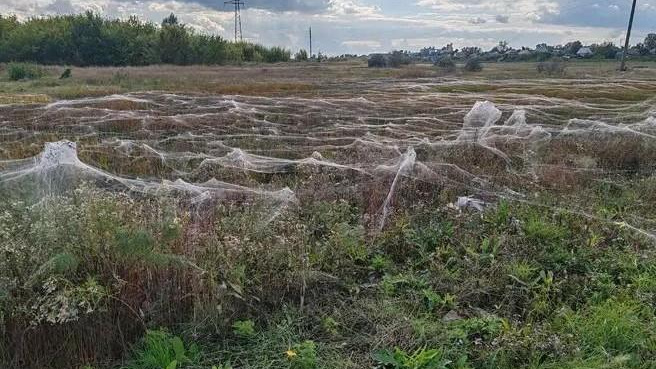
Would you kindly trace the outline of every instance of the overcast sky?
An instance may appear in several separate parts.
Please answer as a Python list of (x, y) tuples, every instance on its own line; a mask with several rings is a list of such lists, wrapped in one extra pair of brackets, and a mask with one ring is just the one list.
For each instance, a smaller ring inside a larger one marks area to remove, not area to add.
[[(528, 46), (532, 47), (541, 42), (556, 44), (578, 39), (585, 43), (608, 41), (620, 43), (624, 34), (632, 0), (357, 0), (245, 0), (246, 8), (242, 13), (244, 36), (248, 40), (268, 45), (278, 45), (294, 50), (308, 47), (307, 28), (313, 26), (315, 51), (331, 54), (355, 53), (359, 54), (396, 49), (417, 50), (425, 46), (441, 46), (452, 41), (456, 47), (469, 46), (491, 47), (500, 40), (507, 40), (513, 47)], [(21, 18), (50, 14), (63, 14), (92, 10), (110, 17), (125, 17), (136, 15), (143, 19), (157, 22), (173, 11), (182, 21), (203, 32), (217, 34), (227, 38), (233, 38), (233, 14), (222, 0), (0, 0), (0, 14), (15, 14)], [(639, 0), (633, 42), (642, 40), (648, 32), (656, 32), (656, 0)]]

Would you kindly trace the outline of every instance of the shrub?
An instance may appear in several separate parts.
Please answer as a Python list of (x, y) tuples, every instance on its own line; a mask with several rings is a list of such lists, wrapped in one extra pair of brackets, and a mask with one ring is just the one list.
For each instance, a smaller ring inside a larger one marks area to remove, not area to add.
[(295, 345), (289, 350), (286, 353), (289, 360), (291, 369), (312, 369), (317, 368), (317, 361), (316, 344), (312, 341), (309, 340)]
[(255, 336), (255, 323), (251, 320), (245, 320), (243, 321), (237, 321), (232, 325), (234, 334), (239, 337), (246, 338)]
[(199, 352), (195, 343), (186, 348), (182, 339), (163, 330), (148, 330), (141, 346), (134, 352), (134, 359), (123, 369), (176, 369), (185, 365), (197, 363), (199, 359)]
[(451, 57), (445, 57), (440, 59), (436, 62), (436, 66), (437, 66), (441, 69), (447, 72), (454, 72), (456, 69), (456, 64)]
[(59, 79), (67, 79), (71, 77), (72, 76), (72, 72), (70, 68), (68, 68), (61, 74)]
[(378, 351), (373, 357), (378, 364), (376, 368), (381, 369), (446, 369), (451, 362), (445, 359), (442, 351), (431, 349), (419, 349), (412, 353), (408, 353), (396, 347), (393, 351), (389, 350)]
[(408, 65), (411, 64), (411, 60), (409, 56), (403, 52), (399, 51), (394, 51), (389, 57), (388, 62), (388, 66), (394, 68), (398, 68), (404, 65)]
[(383, 68), (387, 67), (387, 58), (382, 54), (373, 54), (368, 60), (368, 67), (371, 68)]
[(470, 72), (479, 72), (483, 70), (483, 66), (479, 59), (477, 58), (472, 58), (468, 60), (467, 60), (464, 67), (464, 70)]
[(333, 336), (336, 336), (339, 332), (339, 324), (334, 318), (330, 317), (325, 317), (321, 319), (321, 324), (323, 331)]
[(563, 75), (566, 70), (566, 63), (561, 59), (552, 59), (547, 61), (541, 62), (537, 64), (537, 71), (542, 74), (545, 73), (549, 75)]
[(10, 63), (7, 68), (7, 74), (9, 79), (13, 81), (17, 81), (31, 79), (37, 79), (42, 77), (45, 73), (43, 69), (38, 66), (34, 64), (18, 63)]

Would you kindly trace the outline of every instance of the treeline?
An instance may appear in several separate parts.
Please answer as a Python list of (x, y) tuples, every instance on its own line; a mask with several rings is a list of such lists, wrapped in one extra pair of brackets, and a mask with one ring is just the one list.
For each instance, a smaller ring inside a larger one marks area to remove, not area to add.
[(290, 52), (282, 48), (276, 47), (269, 48), (259, 45), (243, 42), (236, 43), (227, 41), (218, 36), (200, 34), (179, 21), (173, 14), (163, 20), (161, 26), (141, 21), (134, 16), (126, 20), (106, 19), (97, 14), (89, 12), (83, 14), (34, 18), (21, 22), (15, 17), (4, 17), (0, 15), (0, 62), (31, 62), (43, 64), (50, 64), (84, 66), (139, 66), (155, 64), (225, 64), (245, 62), (278, 62), (290, 60)]

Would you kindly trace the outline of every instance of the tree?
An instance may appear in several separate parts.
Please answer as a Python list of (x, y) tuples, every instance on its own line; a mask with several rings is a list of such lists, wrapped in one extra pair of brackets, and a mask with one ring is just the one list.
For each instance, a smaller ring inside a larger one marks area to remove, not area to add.
[(480, 54), (483, 51), (478, 47), (464, 47), (461, 49), (461, 53), (467, 58)]
[(295, 54), (295, 58), (293, 58), (297, 61), (307, 61), (308, 59), (308, 53), (305, 49), (301, 49), (300, 51)]
[(388, 61), (388, 65), (393, 68), (398, 68), (402, 66), (403, 65), (407, 65), (411, 63), (412, 61), (408, 55), (405, 52), (401, 51), (393, 51), (389, 56)]
[(80, 15), (73, 18), (70, 32), (71, 40), (71, 44), (74, 49), (74, 54), (73, 63), (77, 65), (112, 65), (111, 60), (112, 52), (115, 46), (112, 39), (104, 32), (105, 21), (99, 16), (88, 10), (84, 15)]
[(648, 34), (644, 42), (645, 47), (649, 50), (653, 50), (656, 49), (656, 33), (650, 33), (652, 34)]
[(0, 15), (0, 40), (4, 39), (7, 35), (17, 27), (19, 26), (18, 20), (17, 20), (16, 16), (6, 17), (2, 17), (4, 16)]
[(498, 45), (493, 48), (492, 51), (495, 51), (502, 54), (503, 53), (505, 53), (508, 49), (508, 42), (504, 40), (500, 41), (499, 41)]
[(374, 54), (369, 57), (368, 62), (368, 67), (371, 68), (385, 68), (387, 65), (387, 58), (382, 54)]
[(567, 55), (576, 55), (578, 52), (583, 46), (581, 42), (577, 40), (577, 41), (570, 42), (565, 45), (564, 50)]
[(594, 51), (595, 55), (600, 56), (606, 59), (612, 59), (616, 58), (617, 54), (621, 50), (611, 42), (605, 42), (601, 44), (592, 45), (592, 50)]
[(189, 50), (189, 37), (190, 35), (185, 25), (179, 23), (177, 18), (173, 13), (163, 20), (159, 38), (159, 51), (160, 59), (163, 63), (176, 64), (186, 64), (188, 60)]
[(149, 65), (163, 62), (178, 64), (222, 64), (228, 62), (238, 63), (244, 60), (274, 62), (290, 60), (290, 52), (281, 48), (270, 48), (249, 43), (230, 43), (217, 36), (196, 34), (181, 23), (173, 13), (163, 20), (160, 27), (152, 23), (139, 21), (135, 16), (125, 20), (111, 20), (91, 12), (78, 15), (52, 16), (31, 18), (21, 22), (15, 17), (0, 17), (0, 62), (28, 62), (44, 64), (103, 65)]

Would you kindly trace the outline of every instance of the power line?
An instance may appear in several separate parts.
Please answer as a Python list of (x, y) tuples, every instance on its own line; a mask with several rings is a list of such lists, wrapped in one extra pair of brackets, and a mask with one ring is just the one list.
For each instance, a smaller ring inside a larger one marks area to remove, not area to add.
[(627, 33), (625, 42), (624, 51), (622, 54), (622, 56), (620, 68), (621, 72), (626, 70), (626, 58), (629, 50), (630, 42), (630, 38), (635, 12), (637, 1), (638, 0), (633, 0), (632, 8), (631, 10)]
[(225, 1), (225, 5), (234, 5), (234, 20), (235, 26), (234, 32), (235, 42), (243, 41), (242, 25), (241, 20), (241, 7), (245, 5), (244, 1), (238, 0), (231, 0), (229, 1)]

